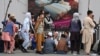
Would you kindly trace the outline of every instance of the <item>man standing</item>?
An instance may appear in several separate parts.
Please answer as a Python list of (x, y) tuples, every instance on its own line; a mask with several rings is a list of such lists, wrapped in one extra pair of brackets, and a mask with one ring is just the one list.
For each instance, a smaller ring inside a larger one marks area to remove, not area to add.
[(93, 42), (93, 30), (95, 26), (95, 25), (92, 19), (93, 13), (91, 10), (88, 10), (87, 14), (88, 16), (84, 19), (83, 24), (84, 27), (83, 30), (82, 43), (84, 44), (84, 48), (87, 55), (91, 54), (90, 53), (91, 46)]
[(49, 13), (50, 12), (46, 12), (45, 14), (46, 16), (44, 20), (45, 26), (46, 31), (47, 30), (51, 30), (51, 29), (53, 22), (53, 21)]
[(23, 26), (21, 30), (22, 37), (24, 41), (21, 47), (21, 51), (23, 52), (27, 52), (27, 48), (28, 48), (30, 41), (29, 40), (29, 36), (30, 24), (31, 14), (32, 13), (28, 12), (26, 14), (25, 20), (24, 18)]

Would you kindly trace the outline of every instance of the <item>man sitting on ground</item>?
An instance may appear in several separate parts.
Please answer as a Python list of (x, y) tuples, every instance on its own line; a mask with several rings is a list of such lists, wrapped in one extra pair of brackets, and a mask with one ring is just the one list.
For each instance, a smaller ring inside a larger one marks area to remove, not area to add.
[(55, 44), (54, 40), (51, 39), (52, 36), (52, 32), (49, 32), (48, 35), (47, 39), (45, 41), (43, 51), (45, 54), (49, 54), (54, 53), (54, 48)]

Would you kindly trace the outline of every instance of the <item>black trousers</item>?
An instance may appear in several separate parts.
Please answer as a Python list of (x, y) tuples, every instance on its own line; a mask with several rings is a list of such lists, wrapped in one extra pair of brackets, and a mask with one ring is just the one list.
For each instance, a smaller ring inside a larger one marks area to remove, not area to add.
[(100, 40), (99, 42), (97, 52), (100, 56)]
[(92, 50), (94, 45), (96, 42), (96, 33), (94, 33), (93, 36), (93, 43), (91, 47), (91, 51)]
[(80, 45), (81, 45), (80, 41), (71, 40), (71, 51), (73, 54), (73, 51), (77, 51), (79, 54), (80, 49)]
[(73, 54), (73, 51), (77, 51), (77, 53), (79, 53), (81, 45), (81, 37), (80, 32), (71, 32), (71, 38), (70, 36), (71, 46), (71, 51)]
[(3, 52), (4, 50), (4, 41), (1, 40), (2, 32), (0, 32), (0, 52)]
[(4, 43), (1, 39), (0, 41), (0, 52), (3, 52), (4, 50)]

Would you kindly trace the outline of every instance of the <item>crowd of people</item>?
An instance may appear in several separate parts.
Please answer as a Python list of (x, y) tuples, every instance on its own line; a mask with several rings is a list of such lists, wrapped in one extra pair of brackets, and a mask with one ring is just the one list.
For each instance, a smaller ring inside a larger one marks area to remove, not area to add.
[[(53, 21), (51, 17), (50, 16), (49, 12), (44, 12), (46, 11), (42, 10), (38, 13), (39, 14), (35, 16), (33, 15), (29, 12), (26, 13), (25, 18), (23, 22), (23, 24), (20, 24), (20, 23), (16, 21), (15, 16), (11, 14), (8, 14), (8, 20), (6, 20), (2, 22), (4, 26), (2, 33), (2, 37), (1, 38), (4, 42), (4, 53), (8, 53), (10, 54), (14, 52), (14, 49), (16, 49), (16, 43), (21, 50), (22, 52), (27, 53), (28, 53), (28, 49), (31, 44), (33, 50), (36, 49), (36, 53), (41, 54), (51, 54), (55, 53), (60, 54), (65, 54), (69, 51), (71, 51), (72, 55), (76, 50), (77, 53), (75, 54), (80, 54), (80, 50), (82, 45), (81, 46), (82, 42), (84, 46), (84, 50), (87, 56), (88, 54), (89, 56), (91, 49), (91, 47), (93, 43), (94, 38), (93, 35), (95, 32), (94, 33), (94, 29), (96, 25), (96, 24), (93, 17), (94, 17), (93, 12), (91, 10), (87, 11), (87, 15), (85, 19), (83, 20), (83, 24), (82, 26), (81, 22), (79, 18), (79, 13), (77, 12), (76, 11), (73, 15), (73, 17), (71, 21), (69, 29), (68, 29), (64, 31), (60, 34), (59, 35), (59, 31), (52, 31), (50, 30), (52, 26)], [(22, 41), (23, 39), (22, 44), (18, 42), (18, 44), (16, 41), (16, 35), (20, 35), (18, 36), (17, 37), (18, 39), (19, 37)], [(17, 25), (21, 25), (21, 27), (17, 26)], [(82, 27), (83, 26), (83, 29)]]

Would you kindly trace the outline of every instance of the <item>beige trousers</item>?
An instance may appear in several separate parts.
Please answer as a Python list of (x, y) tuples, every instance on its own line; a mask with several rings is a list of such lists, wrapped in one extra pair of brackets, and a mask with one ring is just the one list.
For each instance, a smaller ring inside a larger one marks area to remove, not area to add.
[(88, 42), (84, 44), (85, 53), (90, 53), (92, 43), (93, 39), (94, 38), (90, 38)]

